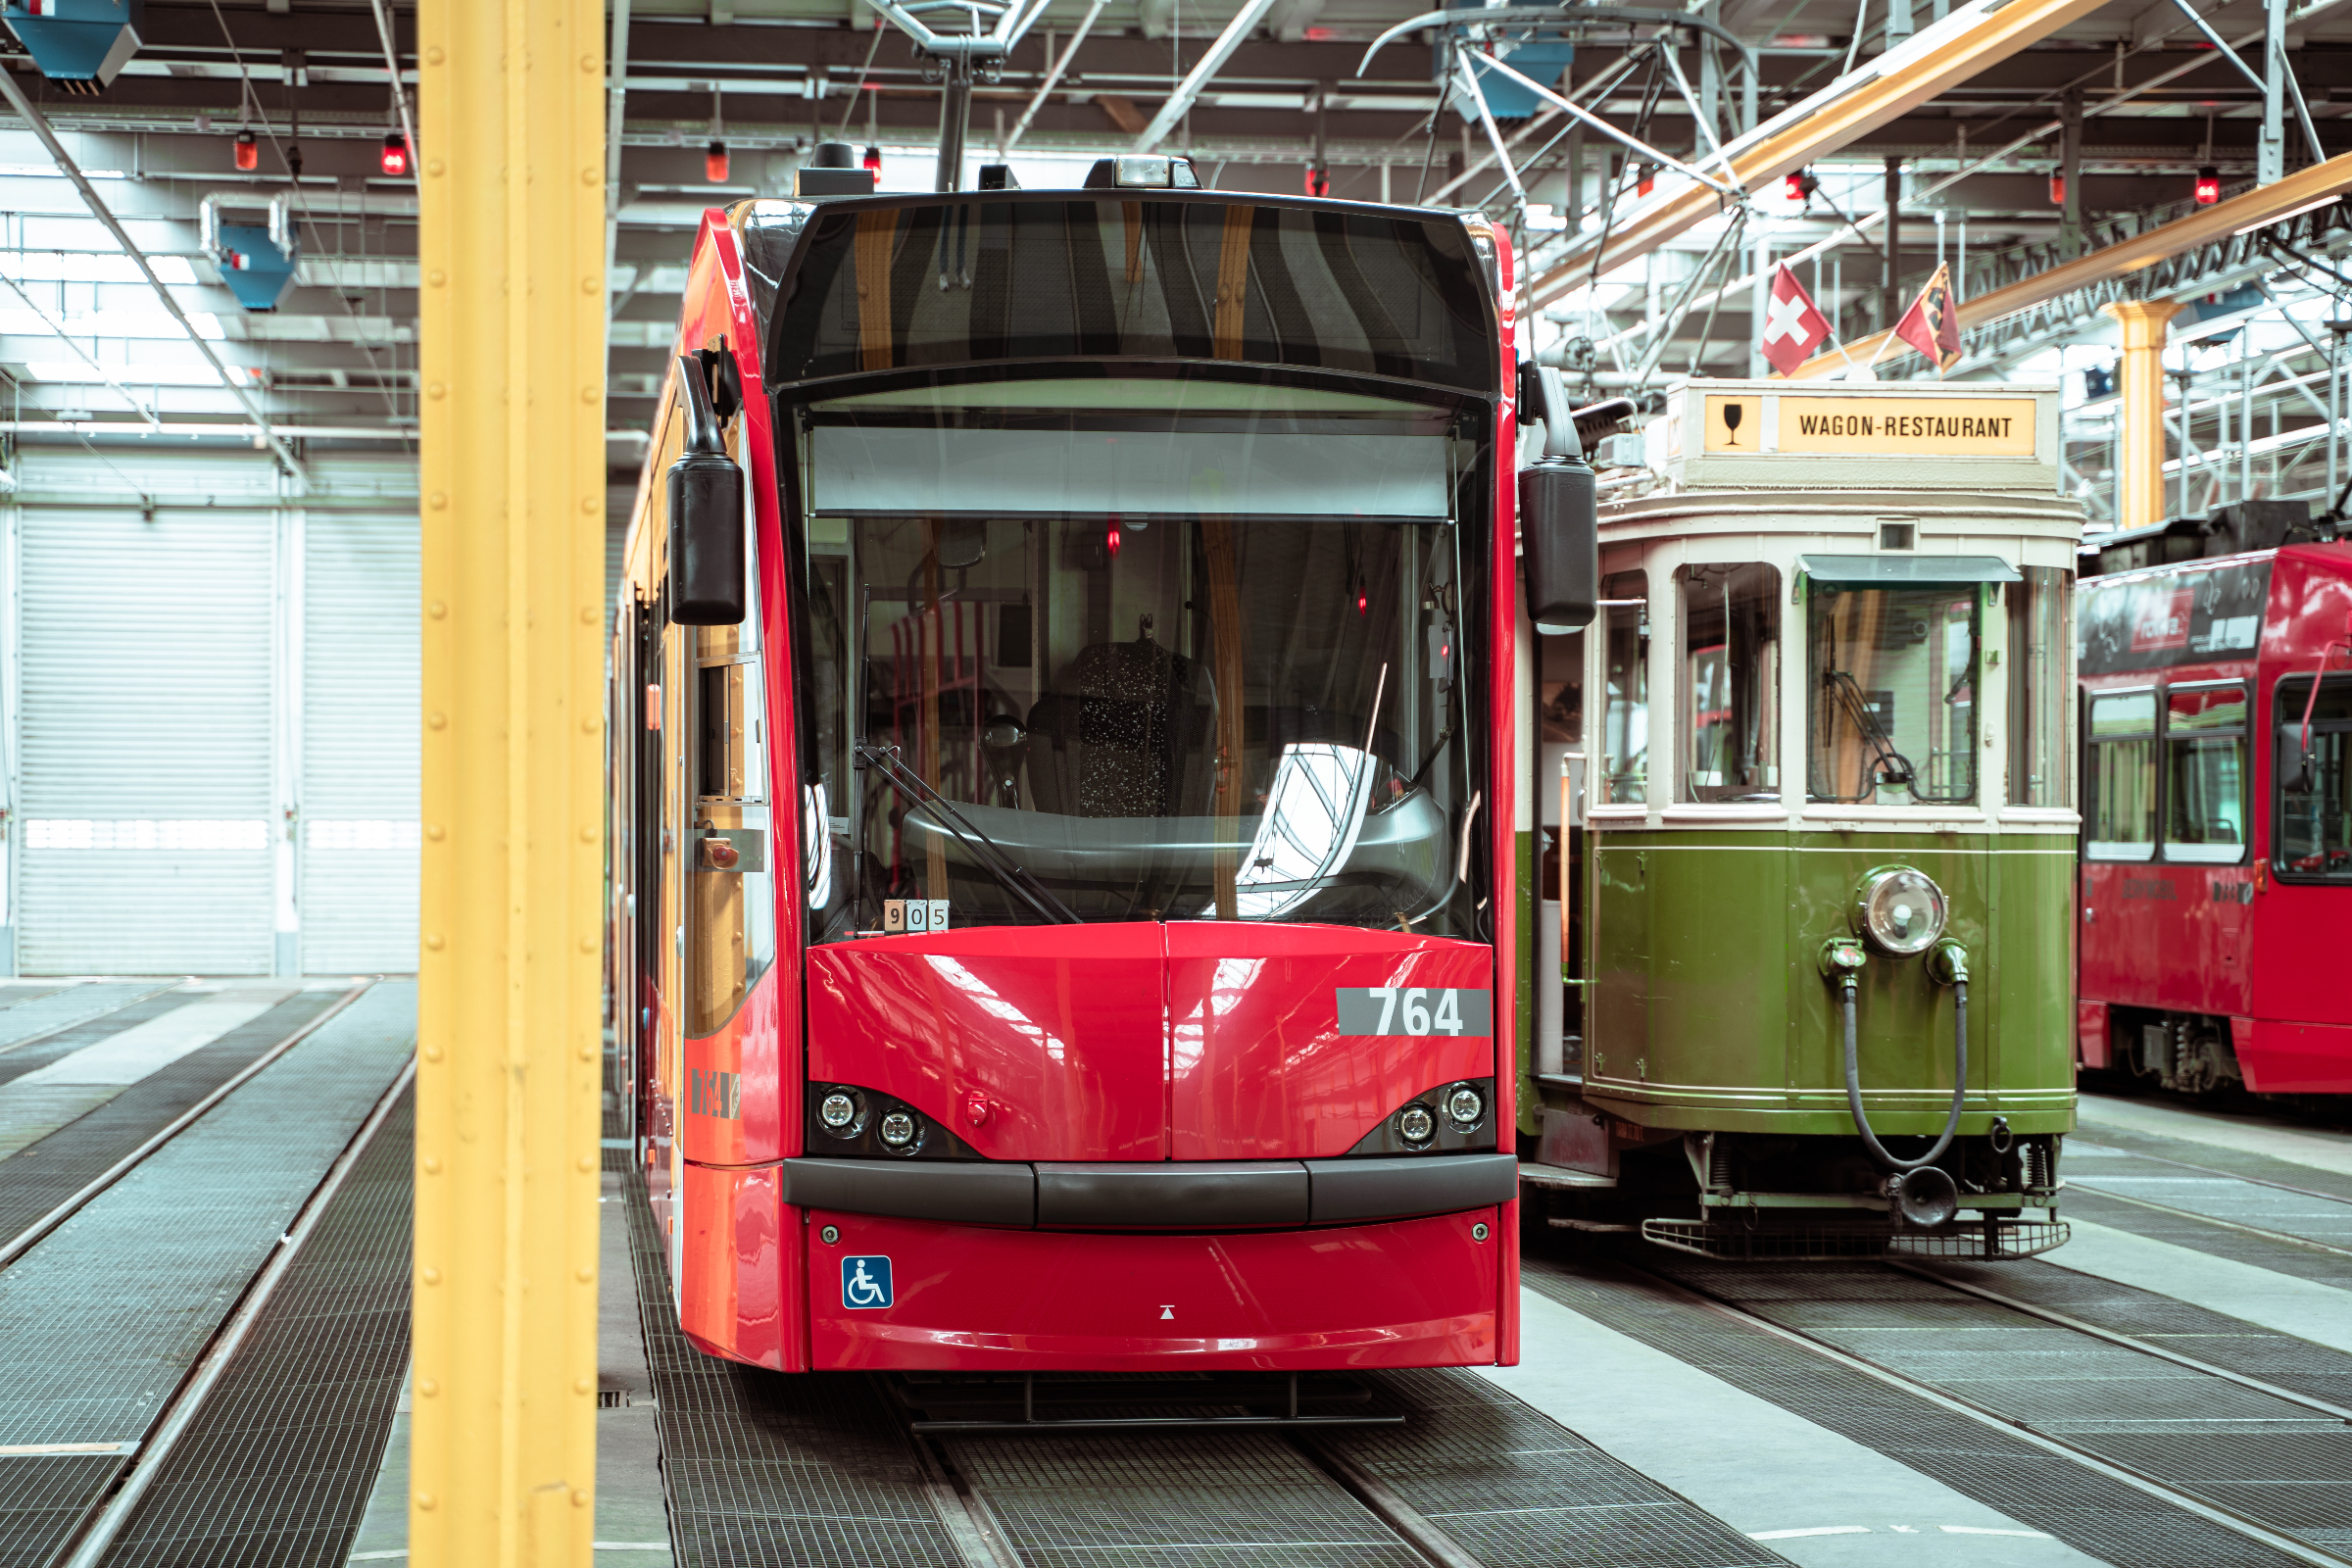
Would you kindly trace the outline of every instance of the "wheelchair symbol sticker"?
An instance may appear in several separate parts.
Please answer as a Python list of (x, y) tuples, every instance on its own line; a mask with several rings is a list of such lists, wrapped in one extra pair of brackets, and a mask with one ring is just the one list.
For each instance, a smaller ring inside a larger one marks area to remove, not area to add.
[(888, 1308), (893, 1303), (893, 1289), (890, 1257), (884, 1255), (851, 1255), (842, 1259), (842, 1291), (844, 1307), (854, 1309)]

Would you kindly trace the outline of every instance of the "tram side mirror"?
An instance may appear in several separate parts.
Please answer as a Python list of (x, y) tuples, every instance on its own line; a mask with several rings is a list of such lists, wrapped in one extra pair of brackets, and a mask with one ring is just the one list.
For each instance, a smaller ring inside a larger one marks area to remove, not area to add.
[(1540, 633), (1560, 634), (1581, 630), (1594, 619), (1597, 579), (1597, 504), (1594, 471), (1579, 458), (1546, 459), (1519, 473), (1519, 526), (1528, 617)]
[(685, 625), (740, 625), (746, 615), (745, 499), (743, 470), (726, 453), (720, 419), (716, 414), (699, 356), (682, 354), (676, 363), (688, 426), (684, 451), (667, 472), (668, 550), (671, 621)]
[(2277, 736), (2276, 774), (2278, 788), (2282, 793), (2297, 794), (2308, 792), (2310, 786), (2306, 776), (2307, 756), (2303, 753), (2299, 725), (2281, 725)]

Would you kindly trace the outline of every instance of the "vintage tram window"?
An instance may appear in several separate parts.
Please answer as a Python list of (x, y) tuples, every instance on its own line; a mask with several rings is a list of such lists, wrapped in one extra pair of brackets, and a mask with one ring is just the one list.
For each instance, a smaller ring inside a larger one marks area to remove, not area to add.
[(2233, 863), (2243, 859), (2248, 842), (2246, 797), (2248, 771), (2247, 694), (2242, 682), (2172, 686), (2166, 693), (2164, 858), (2183, 862)]
[(2009, 734), (2009, 805), (2062, 808), (2070, 804), (2066, 708), (2069, 696), (2064, 660), (2074, 641), (2071, 624), (2072, 573), (2062, 567), (2020, 567), (2023, 582), (2006, 586)]
[(1047, 920), (1251, 919), (1341, 923), (1471, 936), (1487, 873), (1470, 835), (1483, 685), (1482, 534), (1452, 521), (1460, 497), (1476, 497), (1477, 449), (1451, 406), (1254, 382), (1170, 378), (953, 382), (826, 400), (806, 413), (809, 509), (847, 534), (830, 614), (812, 616), (811, 677), (832, 683), (851, 757), (843, 773), (813, 760), (805, 784), (825, 787), (840, 829), (828, 834), (835, 900), (817, 919), (817, 941), (892, 931), (914, 902), (952, 928)]
[(1766, 564), (1688, 565), (1677, 569), (1684, 643), (1681, 711), (1682, 798), (1693, 802), (1771, 802), (1779, 800), (1780, 572)]
[(2086, 854), (2094, 859), (2145, 860), (2153, 858), (2157, 823), (2156, 695), (2152, 689), (2092, 696), (2086, 729), (2090, 818)]
[[(2310, 677), (2281, 680), (2273, 701), (2277, 792), (2275, 797), (2272, 858), (2275, 871), (2282, 880), (2352, 882), (2352, 678), (2331, 675), (2323, 681), (2315, 704)], [(2307, 751), (2303, 716), (2311, 709)]]
[(1977, 701), (1982, 587), (1974, 583), (1903, 588), (1863, 587), (1814, 580), (1807, 589), (1808, 691), (1808, 793), (1811, 800), (1893, 806), (1966, 804), (1977, 798), (1980, 706)]
[(1602, 580), (1600, 598), (1605, 601), (1602, 653), (1603, 701), (1601, 729), (1602, 766), (1593, 805), (1646, 803), (1648, 635), (1646, 573), (1638, 570), (1611, 574)]

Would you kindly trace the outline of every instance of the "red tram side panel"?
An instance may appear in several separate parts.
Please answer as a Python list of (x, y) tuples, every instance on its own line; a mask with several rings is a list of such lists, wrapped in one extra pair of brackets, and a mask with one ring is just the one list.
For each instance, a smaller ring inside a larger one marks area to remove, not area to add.
[[(794, 575), (799, 484), (761, 367), (764, 318), (738, 211), (708, 214), (697, 240), (675, 354), (702, 357), (738, 389), (727, 448), (748, 472), (752, 620), (739, 630), (668, 624), (662, 476), (684, 441), (679, 373), (672, 371), (641, 483), (614, 643), (614, 975), (632, 1056), (634, 1147), (667, 1249), (681, 1329), (705, 1352), (777, 1369), (1301, 1369), (1486, 1364), (1516, 1360), (1517, 1202), (1497, 1192), (1434, 1211), (1385, 1195), (1381, 1151), (1401, 1106), (1475, 1084), (1491, 1161), (1513, 1152), (1512, 755), (1494, 744), (1443, 862), (1471, 867), (1474, 842), (1492, 870), (1489, 941), (1368, 926), (1191, 918), (988, 925), (812, 941), (817, 886), (834, 873), (808, 776), (807, 582)], [(1515, 543), (1508, 248), (1493, 235), (1483, 264), (1498, 273), (1492, 493), (1461, 519), (1481, 531), (1483, 619), (1461, 654), (1494, 735), (1510, 734)], [(933, 1130), (922, 1158), (850, 1160), (816, 1129), (816, 1101), (836, 1089), (856, 1096), (861, 1117), (904, 1108)], [(1120, 1209), (1120, 1183), (1136, 1172), (1199, 1173), (1212, 1224), (1171, 1224)], [(724, 836), (758, 872), (712, 880), (708, 845)], [(946, 1217), (868, 1199), (893, 1180)], [(730, 899), (726, 941), (710, 945), (713, 900)], [(1033, 1172), (1031, 1198), (1004, 1199), (1010, 1171)]]
[(2341, 984), (2339, 956), (2352, 929), (2352, 788), (2345, 772), (2352, 722), (2352, 545), (2314, 542), (2082, 579), (2078, 606), (2085, 799), (2079, 935), (2079, 1059), (2085, 1069), (2129, 1072), (2193, 1093), (2237, 1085), (2264, 1094), (2352, 1094), (2352, 988)]

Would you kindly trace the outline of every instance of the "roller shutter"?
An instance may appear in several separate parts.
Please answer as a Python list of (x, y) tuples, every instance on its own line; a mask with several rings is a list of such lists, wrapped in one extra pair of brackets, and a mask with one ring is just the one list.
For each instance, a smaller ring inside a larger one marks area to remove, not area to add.
[(418, 828), (418, 523), (416, 516), (357, 518), (311, 513), (304, 547), (301, 857), (299, 861), (300, 961), (305, 974), (415, 971), (416, 945)]
[(268, 511), (170, 509), (157, 513), (26, 507), (22, 519), (22, 613), (19, 968), (24, 973), (269, 974), (272, 964), (274, 828), (271, 820), (273, 523)]

